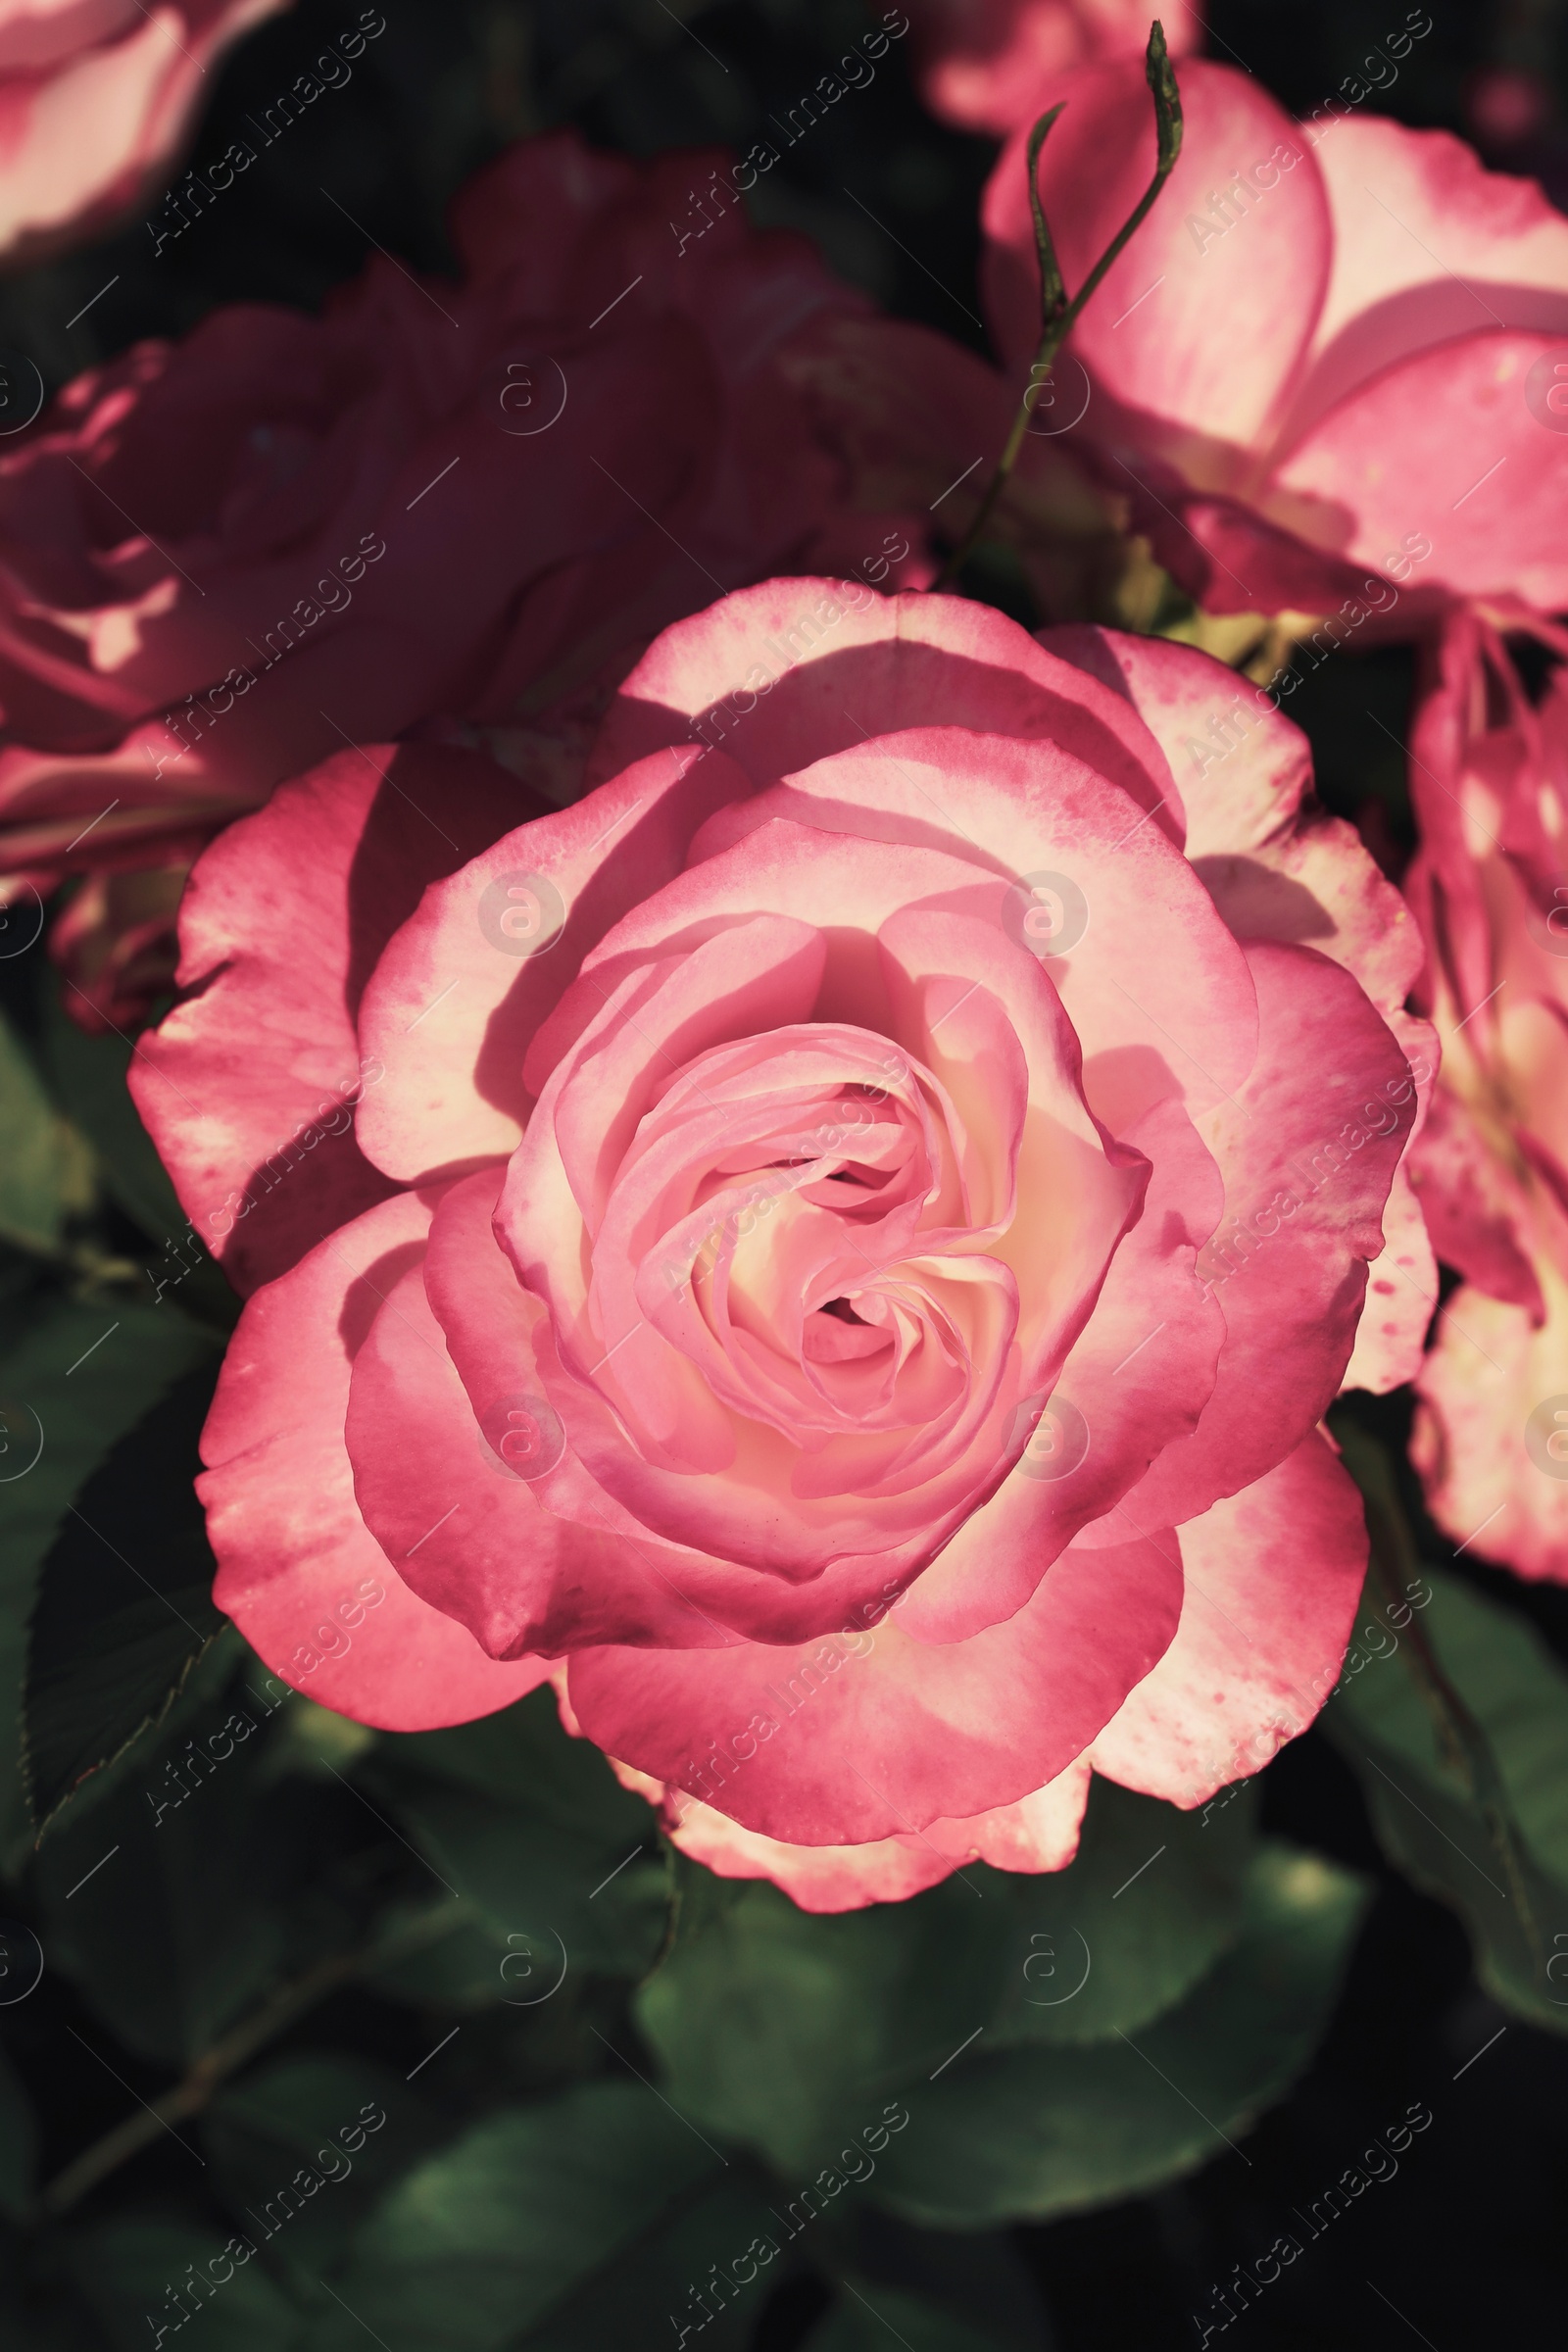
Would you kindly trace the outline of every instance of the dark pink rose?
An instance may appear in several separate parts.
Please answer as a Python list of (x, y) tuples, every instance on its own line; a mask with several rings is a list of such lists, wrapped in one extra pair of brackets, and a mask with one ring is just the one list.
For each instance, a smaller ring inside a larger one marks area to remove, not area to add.
[(749, 172), (716, 153), (670, 154), (646, 165), (600, 154), (565, 132), (514, 147), (465, 188), (451, 214), (462, 282), (422, 281), (380, 255), (316, 318), (253, 304), (215, 312), (179, 346), (146, 344), (71, 384), (27, 441), (0, 459), (0, 876), (172, 864), (273, 787), (350, 742), (385, 741), (439, 719), (483, 732), (532, 776), (541, 729), (570, 738), (659, 628), (747, 578), (790, 569), (844, 568), (876, 585), (926, 579), (930, 502), (1005, 431), (1005, 395), (993, 369), (933, 332), (881, 318), (866, 299), (833, 279), (803, 238), (749, 228), (739, 191)]
[(289, 0), (163, 0), (149, 9), (135, 0), (0, 0), (0, 254), (12, 265), (36, 262), (69, 245), (101, 235), (156, 189), (181, 148), (215, 64), (235, 39), (289, 4)]
[[(934, 114), (961, 128), (1006, 135), (1021, 123), (1029, 125), (1052, 101), (1054, 83), (1065, 70), (1089, 59), (1114, 57), (1144, 58), (1152, 15), (1146, 0), (909, 0), (922, 99)], [(1180, 1), (1160, 14), (1170, 53), (1182, 57), (1201, 39), (1201, 13)]]
[(1465, 1276), (1438, 1318), (1418, 1385), (1421, 1397), (1412, 1447), (1434, 1517), (1452, 1539), (1532, 1578), (1568, 1582), (1568, 699), (1558, 670), (1534, 708), (1499, 637), (1475, 615), (1460, 614), (1427, 655), (1410, 741), (1410, 786), (1422, 839), (1406, 884), (1430, 953), (1422, 989), (1443, 1042), (1443, 1067), (1428, 1125), (1412, 1152), (1412, 1173), (1439, 1256)]
[[(1341, 612), (1344, 635), (1399, 628), (1460, 597), (1554, 611), (1568, 604), (1568, 228), (1535, 183), (1490, 172), (1449, 133), (1411, 130), (1337, 100), (1306, 123), (1295, 123), (1254, 78), (1230, 65), (1194, 59), (1180, 69), (1186, 127), (1182, 154), (1159, 199), (1097, 291), (1056, 368), (1057, 392), (1089, 404), (1070, 438), (1093, 452), (1103, 481), (1128, 496), (1162, 564), (1211, 612)], [(1046, 142), (1040, 183), (1070, 289), (1080, 284), (1149, 181), (1155, 152), (1148, 90), (1135, 63), (1089, 66), (1052, 86), (1067, 108)], [(987, 307), (1006, 360), (1021, 368), (1039, 344), (1039, 294), (1021, 128), (1003, 155), (985, 198)]]
[(1417, 1093), (1391, 1021), (1420, 951), (1408, 913), (1350, 830), (1310, 803), (1305, 739), (1272, 712), (1234, 729), (1224, 760), (1194, 757), (1238, 695), (1235, 675), (1196, 650), (1081, 627), (1031, 637), (984, 606), (793, 578), (739, 592), (661, 635), (609, 708), (578, 805), (516, 821), (515, 781), (476, 754), (409, 746), (390, 769), (347, 752), (225, 832), (196, 866), (180, 921), (188, 999), (141, 1042), (134, 1088), (195, 1226), (249, 1290), (203, 1443), (219, 1598), (274, 1669), (335, 1708), (381, 1726), (436, 1725), (486, 1712), (551, 1673), (567, 1713), (716, 1870), (768, 1876), (823, 1909), (910, 1892), (975, 1852), (1020, 1870), (1057, 1867), (1072, 1851), (1090, 1769), (1192, 1806), (1305, 1726), (1336, 1678), (1367, 1549), (1356, 1493), (1316, 1426), (1352, 1355), (1408, 1348), (1411, 1318), (1382, 1223)]

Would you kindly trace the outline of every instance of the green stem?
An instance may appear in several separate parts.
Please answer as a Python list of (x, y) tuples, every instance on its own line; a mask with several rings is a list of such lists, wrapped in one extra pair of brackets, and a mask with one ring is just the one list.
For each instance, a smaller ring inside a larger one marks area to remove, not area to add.
[(36, 2223), (50, 2222), (71, 2209), (119, 2167), (157, 2139), (160, 2131), (199, 2114), (225, 2079), (324, 1997), (373, 1964), (378, 1967), (441, 1936), (458, 1924), (443, 1907), (385, 1943), (334, 1955), (279, 1989), (198, 2057), (182, 2079), (157, 2100), (121, 2123), (65, 2167), (37, 2198), (31, 2218)]
[(1073, 298), (1069, 302), (1038, 186), (1039, 158), (1049, 132), (1063, 109), (1059, 103), (1035, 122), (1027, 147), (1028, 187), (1040, 275), (1042, 335), (1014, 422), (986, 491), (967, 531), (945, 564), (934, 586), (940, 591), (956, 578), (979, 541), (1015, 466), (1032, 412), (1030, 402), (1082, 311), (1152, 208), (1181, 152), (1183, 121), (1179, 90), (1159, 21), (1152, 22), (1146, 56), (1146, 77), (1153, 100), (1156, 133), (1156, 169), (1148, 189)]

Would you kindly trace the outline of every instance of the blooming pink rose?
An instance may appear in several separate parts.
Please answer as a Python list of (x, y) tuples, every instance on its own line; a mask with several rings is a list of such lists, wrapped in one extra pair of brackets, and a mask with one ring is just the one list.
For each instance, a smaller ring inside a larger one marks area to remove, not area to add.
[[(1250, 74), (1199, 59), (1181, 68), (1185, 145), (1168, 183), (1087, 308), (1056, 376), (1088, 408), (1072, 436), (1093, 453), (1102, 479), (1128, 496), (1162, 564), (1210, 611), (1319, 612), (1342, 605), (1350, 629), (1400, 606), (1400, 626), (1460, 597), (1486, 597), (1552, 612), (1568, 600), (1568, 225), (1534, 183), (1488, 172), (1456, 138), (1364, 115), (1298, 125)], [(1155, 152), (1148, 90), (1134, 63), (1088, 66), (1052, 88), (1067, 107), (1046, 143), (1039, 181), (1069, 289), (1080, 284), (1149, 181)], [(987, 303), (1001, 348), (1015, 367), (1031, 359), (1039, 338), (1039, 293), (1022, 129), (1003, 154), (985, 199)]]
[[(1031, 124), (1049, 103), (1061, 73), (1089, 58), (1144, 57), (1152, 19), (1148, 0), (909, 0), (918, 62), (917, 74), (922, 100), (936, 116), (962, 128), (1005, 135), (1021, 123)], [(1184, 56), (1201, 38), (1201, 13), (1180, 1), (1159, 11), (1170, 53)]]
[(1429, 1123), (1412, 1155), (1412, 1172), (1439, 1255), (1466, 1277), (1441, 1314), (1422, 1373), (1412, 1450), (1434, 1517), (1451, 1537), (1530, 1577), (1568, 1582), (1568, 701), (1558, 671), (1534, 709), (1498, 636), (1473, 615), (1456, 615), (1427, 658), (1411, 737), (1410, 787), (1423, 837), (1406, 885), (1430, 951), (1423, 990), (1443, 1041), (1443, 1069)]
[(149, 8), (134, 0), (0, 0), (0, 253), (11, 264), (35, 262), (64, 247), (102, 234), (159, 184), (180, 148), (212, 67), (235, 39), (289, 4), (289, 0), (163, 0)]
[(585, 800), (518, 822), (516, 783), (476, 754), (409, 746), (388, 775), (348, 752), (226, 832), (197, 864), (180, 920), (187, 1000), (142, 1041), (133, 1086), (194, 1223), (249, 1290), (203, 1442), (218, 1597), (275, 1671), (352, 1717), (406, 1729), (483, 1714), (553, 1672), (567, 1715), (717, 1871), (769, 1876), (820, 1909), (909, 1893), (975, 1853), (1015, 1869), (1053, 1869), (1071, 1855), (1090, 1770), (1193, 1806), (1305, 1726), (1336, 1678), (1367, 1553), (1357, 1495), (1317, 1427), (1358, 1339), (1386, 1348), (1391, 1302), (1366, 1289), (1416, 1090), (1384, 1013), (1407, 988), (1415, 927), (1350, 829), (1310, 805), (1305, 739), (1269, 713), (1206, 767), (1191, 747), (1235, 695), (1234, 675), (1196, 650), (1080, 627), (1030, 636), (974, 603), (794, 578), (744, 590), (663, 632), (623, 684), (595, 742)]
[(346, 742), (383, 741), (438, 717), (501, 733), (506, 756), (538, 770), (537, 721), (566, 698), (566, 748), (581, 767), (572, 701), (609, 669), (605, 694), (660, 626), (758, 572), (843, 566), (875, 583), (924, 579), (929, 502), (1005, 430), (1005, 394), (993, 369), (934, 332), (881, 318), (866, 299), (833, 279), (801, 237), (750, 229), (725, 158), (670, 154), (646, 165), (596, 153), (565, 132), (514, 148), (465, 187), (451, 217), (463, 282), (421, 281), (379, 255), (315, 318), (256, 304), (215, 312), (180, 345), (145, 344), (73, 383), (27, 441), (0, 460), (0, 870), (46, 883), (63, 869), (178, 864), (221, 824)]

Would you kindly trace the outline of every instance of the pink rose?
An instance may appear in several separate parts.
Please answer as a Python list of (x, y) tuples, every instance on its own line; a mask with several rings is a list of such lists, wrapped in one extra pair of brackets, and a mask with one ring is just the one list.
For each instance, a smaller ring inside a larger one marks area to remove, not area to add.
[[(1161, 563), (1211, 612), (1339, 611), (1342, 633), (1400, 627), (1463, 596), (1555, 611), (1568, 601), (1568, 225), (1533, 183), (1489, 172), (1457, 139), (1350, 111), (1348, 97), (1298, 125), (1256, 80), (1232, 66), (1195, 59), (1181, 68), (1185, 145), (1167, 185), (1090, 303), (1055, 372), (1070, 399), (1089, 403), (1073, 438), (1093, 454), (1103, 482), (1128, 497)], [(1080, 284), (1150, 180), (1154, 139), (1143, 71), (1131, 62), (1088, 66), (1051, 89), (1067, 107), (1046, 142), (1039, 183), (1070, 289)], [(1039, 296), (1022, 127), (1002, 156), (985, 199), (987, 303), (1001, 349), (1017, 367), (1039, 342)]]
[(1434, 1517), (1451, 1538), (1531, 1577), (1568, 1582), (1568, 702), (1558, 670), (1534, 709), (1498, 636), (1474, 615), (1456, 615), (1428, 656), (1410, 740), (1410, 787), (1422, 838), (1406, 886), (1429, 947), (1424, 995), (1443, 1041), (1443, 1069), (1428, 1127), (1412, 1153), (1412, 1172), (1439, 1255), (1466, 1277), (1442, 1311), (1421, 1374), (1412, 1450)]
[(158, 186), (180, 149), (212, 67), (235, 39), (289, 4), (289, 0), (163, 0), (149, 9), (132, 0), (0, 0), (0, 252), (11, 265), (35, 263), (64, 247), (101, 235)]
[(657, 629), (758, 572), (843, 566), (875, 584), (925, 579), (930, 502), (1004, 431), (1005, 392), (986, 364), (928, 330), (880, 318), (866, 299), (832, 279), (804, 239), (749, 228), (739, 195), (757, 172), (715, 153), (669, 155), (641, 166), (562, 133), (514, 147), (464, 188), (451, 215), (462, 283), (422, 282), (379, 255), (316, 318), (254, 304), (215, 312), (180, 345), (143, 345), (69, 386), (35, 433), (0, 461), (0, 870), (45, 884), (62, 870), (173, 865), (277, 783), (351, 742), (382, 741), (438, 718), (484, 730), (537, 780), (564, 737), (568, 769), (579, 766), (584, 722)]
[(355, 1718), (405, 1728), (481, 1715), (553, 1672), (568, 1718), (655, 1799), (691, 1852), (832, 1910), (910, 1892), (977, 1852), (1015, 1869), (1056, 1868), (1072, 1853), (1090, 1769), (1192, 1806), (1301, 1730), (1335, 1681), (1367, 1553), (1357, 1494), (1316, 1427), (1355, 1346), (1409, 1348), (1408, 1310), (1366, 1289), (1416, 1093), (1390, 1021), (1420, 951), (1407, 913), (1349, 829), (1310, 804), (1305, 739), (1272, 712), (1235, 730), (1224, 760), (1194, 755), (1236, 699), (1235, 675), (1195, 650), (1080, 627), (1031, 637), (974, 603), (794, 578), (739, 592), (659, 637), (607, 712), (579, 805), (516, 822), (516, 784), (476, 755), (411, 746), (382, 787), (377, 760), (346, 753), (221, 836), (196, 867), (180, 922), (188, 999), (141, 1042), (134, 1089), (195, 1225), (250, 1289), (203, 1442), (219, 1598), (274, 1670)]
[[(1126, 57), (1143, 60), (1152, 15), (1146, 0), (910, 0), (922, 99), (932, 113), (961, 128), (1006, 135), (1021, 123), (1030, 124), (1051, 101), (1054, 83), (1065, 70), (1092, 58)], [(1183, 56), (1201, 38), (1201, 14), (1179, 1), (1160, 13), (1170, 55)]]

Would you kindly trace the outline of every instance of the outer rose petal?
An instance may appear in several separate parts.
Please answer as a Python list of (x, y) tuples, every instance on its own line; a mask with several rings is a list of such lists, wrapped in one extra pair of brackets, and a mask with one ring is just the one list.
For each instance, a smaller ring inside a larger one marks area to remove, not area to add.
[(1099, 626), (1068, 624), (1040, 631), (1039, 642), (1111, 686), (1133, 704), (1164, 755), (1180, 790), (1186, 816), (1185, 853), (1194, 859), (1222, 852), (1246, 855), (1291, 825), (1311, 783), (1311, 750), (1307, 737), (1233, 668), (1193, 647)]
[(1545, 1321), (1534, 1326), (1528, 1312), (1464, 1284), (1448, 1301), (1417, 1384), (1421, 1398), (1409, 1450), (1433, 1516), (1450, 1539), (1505, 1563), (1526, 1579), (1568, 1583), (1568, 1485), (1544, 1447), (1558, 1433), (1548, 1408), (1532, 1453), (1526, 1430), (1537, 1410), (1568, 1396), (1568, 1287), (1544, 1253), (1537, 1261), (1545, 1302)]
[(858, 1845), (815, 1846), (790, 1844), (747, 1829), (711, 1807), (611, 1758), (616, 1777), (661, 1809), (664, 1831), (677, 1847), (723, 1878), (768, 1878), (808, 1912), (833, 1913), (865, 1907), (873, 1901), (902, 1901), (948, 1877), (971, 1859), (1002, 1869), (1037, 1873), (1064, 1868), (1075, 1855), (1091, 1777), (1087, 1761), (1075, 1762), (1043, 1788), (1013, 1804), (963, 1821), (936, 1820), (924, 1831)]
[(1494, 323), (1562, 334), (1568, 327), (1568, 224), (1535, 182), (1488, 171), (1470, 147), (1445, 130), (1413, 130), (1379, 116), (1360, 115), (1338, 122), (1311, 144), (1330, 206), (1334, 232), (1333, 265), (1297, 411), (1297, 426), (1392, 362)]
[(1182, 781), (1188, 815), (1187, 853), (1235, 935), (1307, 944), (1352, 972), (1404, 1049), (1415, 1073), (1418, 1108), (1384, 1216), (1385, 1249), (1369, 1270), (1367, 1298), (1345, 1385), (1386, 1393), (1415, 1377), (1438, 1287), (1436, 1263), (1406, 1168), (1420, 1138), (1438, 1063), (1436, 1033), (1401, 1010), (1425, 956), (1412, 913), (1347, 823), (1301, 802), (1310, 784), (1310, 748), (1300, 730), (1210, 658), (1192, 649), (1105, 630), (1062, 630), (1049, 633), (1065, 653), (1073, 643), (1087, 662), (1114, 663)]
[[(1273, 419), (1310, 339), (1329, 271), (1329, 211), (1316, 169), (1294, 122), (1257, 82), (1232, 67), (1195, 59), (1180, 72), (1185, 127), (1182, 154), (1159, 200), (1109, 271), (1069, 344), (1091, 375), (1103, 432), (1120, 412), (1189, 455), (1188, 478), (1224, 489), (1237, 454), (1257, 439)], [(1154, 160), (1154, 131), (1143, 71), (1131, 62), (1088, 67), (1058, 82), (1053, 95), (1068, 102), (1043, 152), (1039, 184), (1066, 282), (1080, 284), (1145, 191)], [(1001, 348), (1015, 364), (1032, 357), (1039, 338), (1038, 270), (1027, 196), (1026, 128), (1019, 126), (1001, 159), (984, 198), (986, 307)], [(1259, 194), (1237, 204), (1239, 233), (1222, 233), (1207, 215), (1209, 193), (1270, 163), (1280, 176)], [(1247, 318), (1246, 342), (1211, 331), (1216, 316)]]
[(1177, 1639), (1088, 1751), (1095, 1769), (1132, 1788), (1193, 1808), (1231, 1781), (1259, 1771), (1281, 1744), (1308, 1727), (1337, 1679), (1366, 1569), (1368, 1545), (1359, 1494), (1326, 1440), (1314, 1432), (1267, 1475), (1179, 1530), (1186, 1592)]
[[(388, 1174), (411, 1181), (432, 1167), (510, 1153), (521, 1137), (525, 1101), (520, 1067), (532, 1037), (605, 931), (681, 870), (692, 836), (713, 809), (746, 793), (745, 776), (722, 755), (692, 750), (657, 753), (579, 804), (507, 832), (445, 882), (431, 888), (381, 956), (360, 1011), (361, 1051), (384, 1063), (389, 1081), (368, 1100), (361, 1130), (363, 1149)], [(542, 950), (529, 954), (510, 950), (485, 900), (524, 873), (544, 882)]]
[(1526, 403), (1526, 381), (1535, 363), (1561, 350), (1562, 337), (1486, 328), (1395, 364), (1348, 394), (1312, 427), (1276, 468), (1259, 502), (1271, 518), (1331, 553), (1383, 571), (1424, 543), (1433, 549), (1411, 581), (1425, 601), (1513, 593), (1545, 612), (1568, 605), (1568, 440), (1543, 427)]
[(937, 1648), (910, 1641), (889, 1618), (858, 1653), (826, 1642), (811, 1648), (671, 1652), (604, 1647), (575, 1653), (567, 1666), (571, 1705), (595, 1743), (655, 1777), (709, 1796), (743, 1826), (794, 1844), (863, 1843), (1010, 1805), (1066, 1770), (1168, 1645), (1179, 1611), (1181, 1571), (1170, 1530), (1113, 1549), (1065, 1551), (1018, 1614), (963, 1642)]
[(1159, 750), (1135, 708), (1083, 665), (1037, 643), (1005, 615), (969, 600), (927, 593), (874, 597), (842, 581), (802, 579), (747, 588), (663, 632), (625, 679), (589, 760), (589, 779), (599, 782), (662, 744), (684, 744), (696, 735), (722, 747), (760, 787), (874, 737), (931, 723), (1045, 740), (1127, 791), (1179, 845), (1181, 803)]
[[(194, 1224), (243, 1294), (283, 1271), (318, 1240), (390, 1192), (388, 1180), (365, 1158), (352, 1129), (353, 1105), (372, 1097), (378, 1082), (359, 1054), (353, 1022), (361, 992), (379, 953), (428, 882), (496, 837), (533, 798), (510, 774), (476, 753), (418, 745), (347, 752), (279, 790), (268, 806), (226, 830), (198, 861), (181, 906), (179, 984), (202, 989), (138, 1043), (130, 1089)], [(292, 1161), (285, 1152), (302, 1129), (318, 1138)]]
[(1107, 629), (1073, 627), (1042, 632), (1047, 643), (1120, 682), (1150, 726), (1181, 786), (1187, 816), (1186, 851), (1236, 937), (1299, 941), (1350, 970), (1385, 1018), (1399, 1011), (1420, 970), (1425, 951), (1409, 909), (1350, 826), (1309, 803), (1312, 756), (1307, 736), (1244, 678), (1196, 648)]
[[(1181, 1525), (1264, 1474), (1297, 1448), (1335, 1395), (1350, 1353), (1365, 1293), (1367, 1263), (1383, 1250), (1380, 1220), (1411, 1119), (1381, 1089), (1410, 1088), (1404, 1060), (1392, 1034), (1348, 973), (1302, 948), (1256, 941), (1246, 950), (1258, 989), (1261, 1033), (1257, 1063), (1233, 1103), (1198, 1122), (1226, 1178), (1227, 1214), (1198, 1268), (1217, 1290), (1228, 1327), (1215, 1388), (1195, 1436), (1170, 1445), (1104, 1528), (1111, 1541), (1162, 1523)], [(1366, 1103), (1396, 1111), (1392, 1127), (1355, 1124)]]
[[(534, 1657), (498, 1665), (454, 1619), (425, 1604), (399, 1577), (360, 1518), (343, 1435), (353, 1358), (383, 1294), (408, 1258), (420, 1254), (431, 1209), (428, 1199), (405, 1193), (366, 1212), (250, 1300), (230, 1344), (201, 1445), (207, 1470), (197, 1482), (219, 1566), (214, 1596), (274, 1672), (326, 1706), (383, 1730), (416, 1731), (466, 1722), (508, 1705), (546, 1677), (549, 1662)], [(383, 1589), (384, 1600), (366, 1602), (370, 1583)], [(342, 1648), (328, 1655), (325, 1628)], [(315, 1667), (301, 1664), (302, 1650), (320, 1659)]]
[(0, 181), (0, 248), (10, 265), (37, 262), (62, 247), (97, 236), (165, 175), (200, 101), (209, 66), (241, 34), (289, 4), (287, 0), (234, 0), (216, 6), (187, 0), (134, 13), (115, 6), (91, 12), (87, 25), (75, 32), (76, 54), (60, 55), (58, 44), (73, 34), (49, 24), (50, 10), (15, 9), (4, 30), (4, 79), (0, 81), (0, 142), (5, 160)]
[[(914, 0), (907, 13), (914, 21), (919, 88), (928, 111), (960, 128), (1005, 135), (1020, 123), (1031, 123), (1051, 101), (1063, 71), (1093, 56), (1143, 57), (1149, 33), (1145, 0)], [(1179, 0), (1163, 10), (1169, 49), (1172, 56), (1189, 52), (1201, 37), (1201, 13)]]
[(1545, 1303), (1530, 1255), (1529, 1206), (1515, 1176), (1486, 1146), (1464, 1108), (1441, 1089), (1433, 1101), (1427, 1124), (1411, 1152), (1411, 1177), (1437, 1255), (1494, 1298), (1525, 1309), (1536, 1326), (1544, 1321)]

